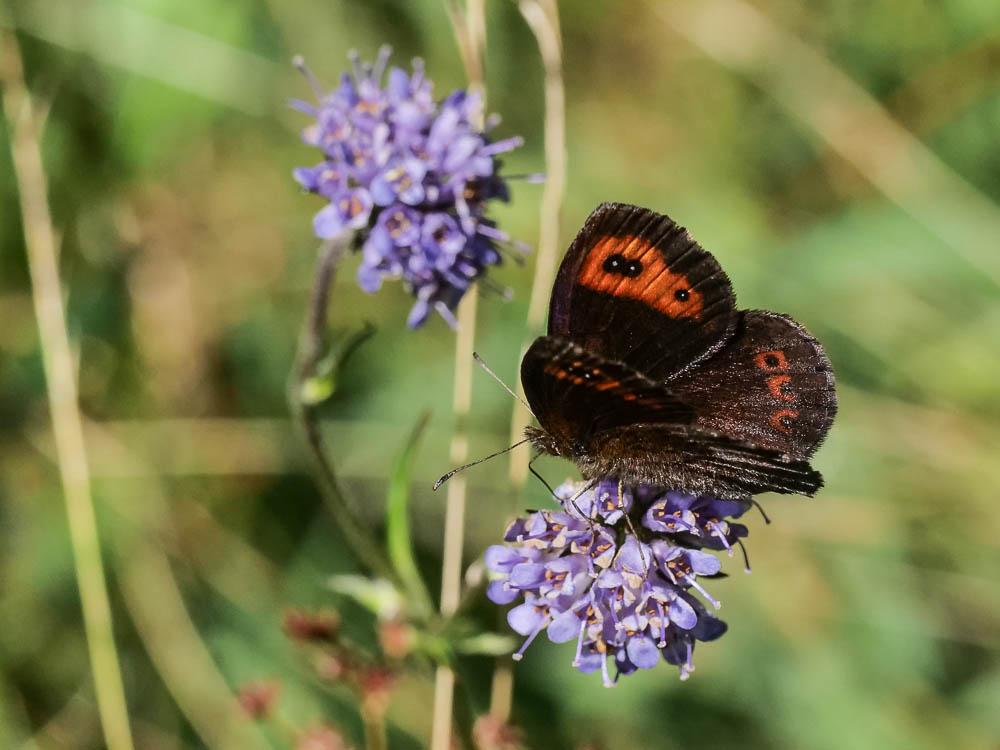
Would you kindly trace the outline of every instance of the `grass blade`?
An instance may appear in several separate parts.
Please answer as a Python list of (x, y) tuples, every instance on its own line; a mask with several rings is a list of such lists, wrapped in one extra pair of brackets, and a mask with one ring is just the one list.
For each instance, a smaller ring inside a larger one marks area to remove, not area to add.
[(387, 546), (389, 557), (405, 589), (414, 613), (422, 617), (428, 617), (433, 611), (432, 601), (419, 571), (414, 554), (409, 516), (411, 477), (419, 442), (429, 420), (429, 413), (425, 413), (420, 418), (410, 435), (404, 448), (394, 465), (388, 490), (386, 520)]

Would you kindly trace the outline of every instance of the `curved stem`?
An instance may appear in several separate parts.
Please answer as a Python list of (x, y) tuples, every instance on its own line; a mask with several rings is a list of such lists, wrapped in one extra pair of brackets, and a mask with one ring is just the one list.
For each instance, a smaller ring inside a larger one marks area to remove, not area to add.
[(289, 391), (289, 400), (293, 418), (307, 445), (318, 476), (321, 492), (345, 542), (359, 561), (375, 575), (397, 583), (397, 576), (388, 561), (382, 546), (359, 519), (355, 511), (348, 502), (329, 457), (319, 419), (317, 406), (303, 397), (303, 392), (310, 380), (316, 376), (327, 349), (327, 323), (332, 287), (339, 264), (347, 249), (347, 238), (339, 238), (323, 242), (317, 261), (312, 289), (299, 341), (294, 375)]
[(112, 617), (93, 498), (77, 390), (76, 367), (68, 335), (65, 308), (59, 274), (56, 233), (52, 225), (39, 134), (42, 124), (24, 81), (20, 52), (13, 32), (1, 32), (0, 37), (0, 78), (16, 181), (19, 192), (27, 258), (59, 471), (65, 500), (75, 570), (81, 601), (85, 632), (98, 709), (105, 740), (110, 750), (130, 750), (134, 747), (114, 635)]

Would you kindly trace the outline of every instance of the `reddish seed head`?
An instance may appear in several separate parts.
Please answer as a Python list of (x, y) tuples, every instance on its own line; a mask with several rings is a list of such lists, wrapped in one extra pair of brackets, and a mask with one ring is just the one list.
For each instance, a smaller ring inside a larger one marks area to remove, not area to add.
[(303, 732), (296, 741), (295, 750), (348, 750), (348, 746), (339, 732), (326, 725), (319, 725)]
[(287, 636), (295, 641), (329, 643), (335, 641), (339, 630), (340, 621), (338, 616), (335, 612), (327, 610), (313, 613), (302, 610), (290, 610), (284, 614), (283, 628)]
[(336, 682), (345, 678), (348, 673), (348, 668), (346, 663), (340, 658), (332, 654), (325, 653), (318, 656), (314, 663), (314, 666), (318, 677), (323, 680), (329, 682)]
[(238, 694), (237, 699), (241, 708), (248, 717), (254, 720), (260, 720), (268, 718), (276, 705), (280, 694), (280, 685), (276, 680), (248, 683), (241, 688)]
[(477, 750), (518, 750), (523, 747), (520, 731), (510, 724), (490, 714), (486, 714), (477, 719), (473, 728), (473, 736)]
[(359, 684), (362, 701), (366, 710), (374, 714), (382, 714), (387, 710), (392, 690), (396, 680), (395, 675), (389, 670), (377, 667), (366, 671), (361, 675)]
[(415, 641), (415, 632), (411, 626), (404, 622), (394, 620), (382, 623), (379, 627), (378, 636), (382, 651), (388, 658), (398, 660), (404, 659), (412, 652)]

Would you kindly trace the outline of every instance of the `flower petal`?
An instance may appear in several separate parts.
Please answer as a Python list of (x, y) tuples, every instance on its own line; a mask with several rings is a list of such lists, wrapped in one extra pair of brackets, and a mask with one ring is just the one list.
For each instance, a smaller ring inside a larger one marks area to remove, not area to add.
[(430, 306), (426, 300), (418, 300), (411, 309), (407, 319), (407, 326), (410, 328), (417, 328), (425, 322), (430, 312)]
[(544, 565), (536, 563), (520, 563), (513, 567), (510, 574), (510, 584), (515, 587), (520, 588), (535, 588), (545, 580), (545, 573), (546, 569)]
[(514, 602), (521, 594), (521, 592), (508, 586), (506, 580), (496, 580), (490, 582), (487, 587), (486, 594), (489, 599), (494, 603), (500, 605), (504, 605)]
[(580, 617), (573, 611), (566, 611), (556, 616), (549, 625), (547, 629), (548, 638), (553, 642), (558, 643), (563, 643), (574, 639), (578, 637), (580, 630)]
[(652, 554), (650, 548), (646, 545), (640, 542), (634, 537), (630, 535), (620, 549), (618, 559), (618, 563), (623, 570), (632, 573), (643, 573), (648, 570), (652, 560)]
[(716, 556), (697, 550), (687, 550), (686, 556), (694, 572), (699, 575), (714, 575), (721, 571), (721, 561)]
[(527, 636), (536, 630), (544, 620), (544, 616), (539, 611), (535, 605), (530, 603), (525, 603), (510, 610), (507, 615), (508, 622), (512, 629), (520, 635)]
[(362, 290), (368, 293), (374, 293), (378, 291), (382, 284), (382, 273), (376, 269), (366, 264), (363, 264), (358, 267), (356, 276), (359, 285)]
[(524, 559), (522, 555), (517, 550), (505, 545), (493, 545), (488, 547), (484, 554), (484, 561), (488, 569), (497, 573), (509, 573), (512, 567)]
[(698, 618), (694, 609), (684, 600), (678, 597), (671, 601), (668, 608), (668, 613), (669, 619), (679, 627), (685, 630), (690, 630), (697, 624)]
[(636, 666), (643, 669), (648, 669), (658, 665), (660, 658), (660, 653), (653, 639), (644, 635), (637, 635), (630, 638), (626, 645), (626, 653), (630, 661)]
[(315, 216), (313, 220), (313, 227), (315, 235), (321, 239), (332, 239), (340, 235), (346, 226), (343, 218), (340, 213), (334, 205), (330, 204), (321, 209)]

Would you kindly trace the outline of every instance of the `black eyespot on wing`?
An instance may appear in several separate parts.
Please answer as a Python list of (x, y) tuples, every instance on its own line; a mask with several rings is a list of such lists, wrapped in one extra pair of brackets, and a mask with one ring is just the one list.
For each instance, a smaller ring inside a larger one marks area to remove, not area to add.
[(739, 322), (730, 282), (713, 256), (692, 239), (689, 233), (666, 216), (636, 206), (610, 203), (600, 205), (588, 218), (563, 259), (551, 297), (548, 334), (570, 338), (594, 354), (623, 363), (661, 383), (701, 362), (724, 345)]
[(608, 256), (604, 261), (602, 267), (605, 272), (612, 274), (616, 274), (621, 273), (625, 262), (624, 256), (616, 253)]
[(622, 276), (626, 278), (636, 278), (642, 274), (643, 269), (643, 265), (639, 260), (630, 259), (619, 253), (609, 255), (603, 262), (602, 267), (603, 271), (609, 274)]

